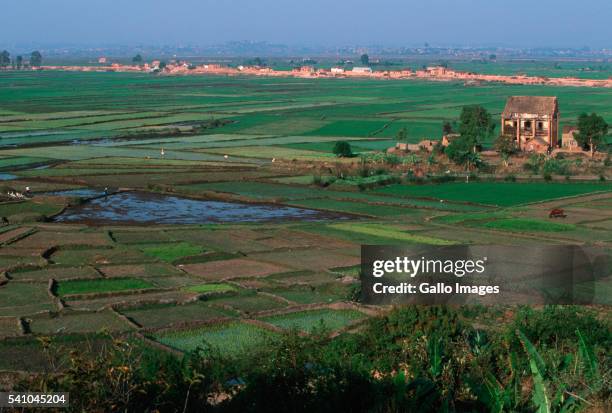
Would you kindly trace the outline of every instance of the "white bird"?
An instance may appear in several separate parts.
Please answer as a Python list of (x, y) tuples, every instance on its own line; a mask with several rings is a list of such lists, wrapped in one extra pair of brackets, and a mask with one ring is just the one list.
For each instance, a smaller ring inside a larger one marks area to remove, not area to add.
[(230, 157), (227, 155), (228, 154), (224, 155), (224, 159), (228, 159)]

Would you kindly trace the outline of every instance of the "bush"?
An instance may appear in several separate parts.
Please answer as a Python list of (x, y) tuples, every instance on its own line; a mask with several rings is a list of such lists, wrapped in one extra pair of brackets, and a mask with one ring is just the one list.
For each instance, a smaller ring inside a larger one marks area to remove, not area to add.
[(346, 141), (339, 141), (334, 144), (333, 152), (336, 156), (341, 157), (349, 157), (353, 156), (352, 148), (351, 148), (350, 144)]
[(523, 332), (536, 346), (561, 348), (568, 345), (573, 346), (576, 341), (576, 330), (580, 331), (590, 343), (596, 343), (603, 348), (609, 348), (612, 344), (612, 334), (608, 325), (598, 319), (592, 310), (576, 306), (551, 305), (539, 310), (527, 306), (519, 308), (514, 317), (513, 321), (507, 328), (506, 335), (514, 345), (521, 345), (514, 336), (517, 329)]
[(543, 174), (547, 174), (568, 175), (570, 172), (569, 163), (564, 160), (552, 159), (548, 159), (543, 162), (542, 167), (541, 167)]
[(442, 183), (453, 182), (457, 180), (457, 177), (453, 175), (438, 175), (440, 176), (435, 176), (431, 178), (431, 181), (434, 183)]

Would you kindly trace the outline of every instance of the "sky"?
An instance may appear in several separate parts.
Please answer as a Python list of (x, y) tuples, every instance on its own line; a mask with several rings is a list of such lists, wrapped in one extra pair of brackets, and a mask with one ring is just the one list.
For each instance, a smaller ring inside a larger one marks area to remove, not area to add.
[(208, 45), (244, 40), (307, 46), (378, 45), (398, 46), (437, 45), (544, 47), (573, 47), (612, 48), (612, 0), (314, 0), (4, 0), (0, 28), (0, 42), (16, 44), (34, 43), (39, 44), (120, 45)]

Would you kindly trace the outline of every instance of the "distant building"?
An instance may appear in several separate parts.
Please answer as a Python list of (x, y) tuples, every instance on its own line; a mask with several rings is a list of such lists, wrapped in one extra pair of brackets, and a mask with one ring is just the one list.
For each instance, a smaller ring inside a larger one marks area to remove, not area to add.
[(357, 73), (372, 73), (372, 69), (369, 67), (353, 67), (352, 72)]
[(546, 152), (553, 149), (558, 146), (558, 124), (559, 120), (558, 103), (556, 97), (538, 96), (513, 96), (508, 99), (504, 110), (501, 117), (501, 135), (512, 136), (521, 151)]
[(336, 74), (344, 74), (345, 70), (343, 68), (337, 67), (332, 67), (330, 70), (331, 73), (335, 75)]
[(105, 57), (101, 57), (98, 59), (98, 63), (101, 64), (106, 64), (107, 62), (107, 58)]
[(562, 148), (568, 150), (574, 151), (578, 151), (582, 149), (579, 144), (574, 135), (578, 130), (576, 126), (570, 125), (565, 125), (562, 130)]

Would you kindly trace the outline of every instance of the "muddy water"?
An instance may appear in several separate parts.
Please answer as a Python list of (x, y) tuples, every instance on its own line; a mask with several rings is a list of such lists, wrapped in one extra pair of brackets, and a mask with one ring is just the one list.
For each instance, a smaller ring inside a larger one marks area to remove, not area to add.
[(105, 194), (104, 190), (93, 189), (89, 188), (81, 188), (79, 189), (75, 189), (56, 191), (46, 192), (42, 195), (58, 196), (67, 197), (92, 198), (101, 196)]
[(230, 223), (299, 220), (308, 221), (346, 219), (346, 216), (313, 210), (281, 206), (200, 200), (150, 193), (129, 191), (97, 198), (83, 204), (69, 207), (54, 219), (58, 222), (78, 222), (95, 225), (124, 223), (125, 224), (200, 224), (226, 222)]

